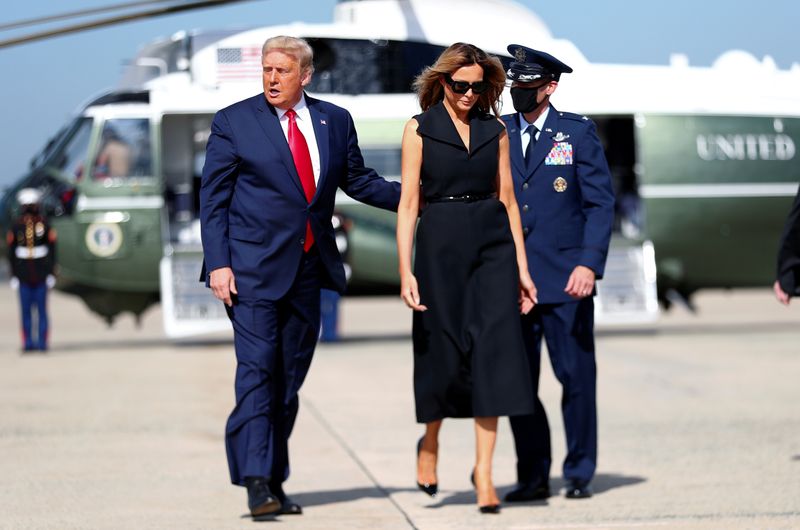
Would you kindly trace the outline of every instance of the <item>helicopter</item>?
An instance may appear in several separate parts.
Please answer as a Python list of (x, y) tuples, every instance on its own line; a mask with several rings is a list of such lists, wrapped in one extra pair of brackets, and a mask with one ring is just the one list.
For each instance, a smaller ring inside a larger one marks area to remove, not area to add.
[[(405, 121), (420, 110), (410, 86), (415, 76), (453, 42), (467, 40), (509, 63), (506, 47), (511, 42), (528, 43), (553, 54), (572, 66), (576, 72), (561, 83), (553, 104), (585, 114), (596, 123), (612, 173), (617, 200), (615, 228), (604, 279), (598, 284), (597, 322), (629, 324), (654, 320), (663, 306), (677, 300), (691, 306), (691, 294), (702, 288), (767, 286), (774, 280), (774, 257), (782, 224), (800, 180), (797, 145), (800, 140), (800, 68), (782, 70), (743, 51), (726, 52), (710, 67), (691, 67), (685, 56), (675, 55), (667, 66), (591, 64), (570, 40), (553, 38), (545, 23), (532, 11), (510, 0), (437, 0), (339, 0), (331, 23), (270, 26), (243, 31), (182, 32), (144, 46), (124, 72), (117, 87), (85, 104), (33, 160), (30, 172), (17, 181), (0, 201), (0, 225), (5, 226), (14, 210), (13, 195), (21, 187), (37, 187), (44, 192), (44, 206), (60, 235), (59, 260), (61, 270), (57, 288), (81, 297), (90, 309), (110, 322), (123, 311), (140, 315), (151, 305), (161, 302), (167, 336), (184, 337), (229, 328), (224, 310), (197, 280), (202, 254), (199, 233), (199, 183), (211, 121), (216, 110), (261, 91), (260, 49), (267, 37), (284, 34), (305, 38), (313, 48), (315, 72), (307, 92), (348, 109), (354, 118), (365, 163), (387, 178), (400, 179), (400, 140)], [(351, 293), (396, 292), (398, 285), (394, 214), (355, 203), (342, 194), (337, 200), (337, 222), (347, 253)], [(742, 70), (763, 80), (758, 97), (752, 97), (738, 81)], [(125, 164), (114, 169), (107, 161), (113, 142), (123, 146)], [(512, 108), (506, 92), (503, 106)], [(452, 24), (438, 24), (446, 15)]]

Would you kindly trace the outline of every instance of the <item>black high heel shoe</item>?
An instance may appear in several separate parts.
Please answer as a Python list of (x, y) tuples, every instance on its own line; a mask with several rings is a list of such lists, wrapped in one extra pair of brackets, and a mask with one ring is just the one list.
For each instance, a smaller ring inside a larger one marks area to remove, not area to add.
[[(436, 496), (438, 492), (438, 483), (424, 483), (417, 482), (417, 485), (420, 490), (432, 497)], [(422, 445), (424, 438), (424, 436), (418, 440), (416, 449), (417, 457), (418, 459), (420, 454)]]
[[(501, 504), (492, 504), (490, 505), (479, 506), (479, 512), (482, 514), (500, 514)], [(475, 470), (474, 467), (470, 475), (470, 481), (474, 488), (476, 486), (475, 479)], [(476, 492), (477, 495), (477, 489)]]

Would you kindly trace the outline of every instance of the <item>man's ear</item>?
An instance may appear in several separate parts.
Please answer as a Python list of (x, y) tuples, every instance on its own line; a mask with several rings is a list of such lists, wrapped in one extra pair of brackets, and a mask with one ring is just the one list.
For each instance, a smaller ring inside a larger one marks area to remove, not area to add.
[(301, 86), (303, 87), (307, 86), (310, 82), (312, 77), (312, 70), (309, 68), (304, 71), (301, 75)]

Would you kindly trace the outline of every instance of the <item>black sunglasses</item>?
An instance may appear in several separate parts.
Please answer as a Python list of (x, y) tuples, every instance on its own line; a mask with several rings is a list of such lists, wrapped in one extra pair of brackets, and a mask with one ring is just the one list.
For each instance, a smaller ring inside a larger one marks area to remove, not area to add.
[(447, 83), (456, 94), (466, 94), (471, 88), (474, 94), (481, 94), (485, 92), (489, 89), (489, 84), (484, 81), (478, 81), (473, 83), (469, 83), (465, 81), (455, 81), (448, 73), (443, 77)]

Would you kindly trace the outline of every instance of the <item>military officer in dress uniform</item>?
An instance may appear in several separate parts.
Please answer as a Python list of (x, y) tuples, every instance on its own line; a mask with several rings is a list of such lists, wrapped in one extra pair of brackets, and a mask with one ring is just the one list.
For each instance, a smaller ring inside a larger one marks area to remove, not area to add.
[[(515, 59), (507, 71), (515, 114), (502, 116), (508, 132), (515, 190), (521, 213), (530, 273), (538, 289), (538, 304), (531, 313), (523, 317), (523, 327), (534, 389), (538, 390), (541, 341), (544, 336), (554, 372), (563, 389), (562, 408), (568, 451), (563, 466), (567, 499), (591, 497), (590, 483), (595, 472), (597, 456), (596, 373), (593, 324), (595, 281), (602, 278), (614, 219), (614, 197), (610, 172), (593, 122), (585, 116), (558, 111), (549, 103), (562, 73), (573, 72), (570, 67), (549, 54), (518, 45), (509, 45), (508, 50)], [(518, 484), (504, 499), (509, 502), (543, 499), (550, 495), (549, 476), (551, 461), (550, 435), (546, 414), (537, 395), (534, 415), (510, 417), (517, 455)]]
[[(11, 288), (19, 291), (21, 310), (23, 351), (47, 351), (48, 323), (46, 302), (47, 290), (55, 284), (54, 270), (56, 234), (39, 211), (40, 191), (32, 188), (23, 188), (17, 194), (17, 200), (21, 207), (21, 213), (7, 234), (8, 254), (11, 270)], [(38, 323), (37, 327), (33, 326), (34, 308)]]

